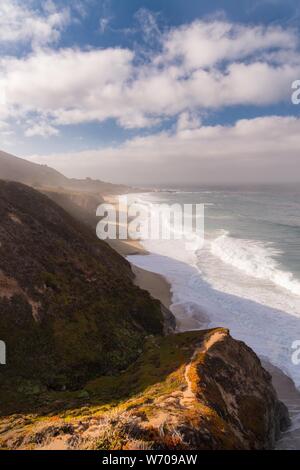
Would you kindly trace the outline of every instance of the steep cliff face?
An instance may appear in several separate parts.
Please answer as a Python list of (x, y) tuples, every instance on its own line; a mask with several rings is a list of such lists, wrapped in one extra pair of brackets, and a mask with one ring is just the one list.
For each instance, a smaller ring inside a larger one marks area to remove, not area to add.
[[(279, 402), (271, 382), (271, 377), (262, 367), (258, 358), (244, 343), (234, 340), (224, 328), (204, 331), (184, 333), (161, 338), (149, 337), (138, 360), (125, 371), (118, 375), (98, 378), (88, 383), (78, 396), (68, 394), (68, 406), (55, 412), (55, 404), (50, 407), (50, 395), (39, 396), (40, 406), (33, 415), (12, 415), (2, 420), (0, 445), (5, 449), (21, 448), (26, 449), (139, 449), (172, 450), (269, 449), (274, 447), (275, 439), (290, 424), (285, 406)], [(49, 403), (51, 417), (47, 418), (45, 403)], [(35, 419), (42, 410), (43, 420)]]
[(163, 330), (163, 319), (159, 302), (152, 300), (149, 294), (135, 286), (132, 281), (132, 274), (129, 263), (115, 252), (106, 244), (98, 240), (93, 233), (74, 219), (47, 197), (24, 185), (0, 181), (0, 339), (7, 343), (7, 365), (1, 368), (1, 377), (19, 380), (33, 379), (54, 388), (76, 388), (85, 380), (95, 375), (122, 369), (137, 357), (145, 336), (149, 334), (161, 334)]
[[(273, 448), (282, 430), (286, 429), (289, 424), (288, 412), (284, 405), (278, 401), (269, 373), (263, 368), (259, 359), (255, 354), (245, 343), (232, 339), (227, 330), (221, 329), (212, 333), (207, 337), (202, 346), (195, 353), (187, 373), (191, 391), (196, 401), (213, 411), (216, 419), (208, 420), (204, 426), (200, 422), (199, 436), (200, 446), (206, 445), (214, 450), (218, 448), (265, 449)], [(210, 432), (211, 438), (206, 440), (206, 431)]]

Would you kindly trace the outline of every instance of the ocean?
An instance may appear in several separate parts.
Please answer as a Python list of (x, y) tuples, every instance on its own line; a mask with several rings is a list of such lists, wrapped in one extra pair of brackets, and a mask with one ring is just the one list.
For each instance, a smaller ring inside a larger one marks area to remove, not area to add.
[[(163, 275), (170, 282), (172, 293), (172, 309), (182, 330), (215, 327), (220, 326), (229, 328), (232, 336), (247, 343), (257, 354), (279, 368), (294, 381), (296, 387), (300, 389), (300, 364), (292, 363), (293, 343), (300, 339), (300, 187), (293, 186), (254, 187), (195, 187), (164, 190), (134, 195), (137, 200), (141, 201), (154, 211), (156, 204), (205, 204), (205, 241), (202, 247), (194, 251), (186, 250), (184, 240), (145, 240), (141, 243), (151, 253), (146, 256), (130, 256), (128, 261), (140, 267)], [(298, 421), (300, 416), (297, 409), (295, 415)]]

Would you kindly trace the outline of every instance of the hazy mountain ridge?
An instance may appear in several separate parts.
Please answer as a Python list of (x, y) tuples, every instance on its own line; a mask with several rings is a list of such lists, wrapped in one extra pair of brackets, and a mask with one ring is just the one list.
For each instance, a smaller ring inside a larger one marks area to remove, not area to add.
[(45, 165), (37, 164), (9, 154), (0, 150), (0, 179), (20, 182), (38, 188), (46, 188), (54, 188), (62, 190), (76, 191), (102, 194), (119, 194), (128, 192), (133, 188), (120, 184), (114, 184), (98, 180), (94, 180), (90, 178), (82, 179), (68, 178), (49, 166)]
[(35, 188), (36, 189), (46, 195), (74, 217), (89, 226), (95, 229), (97, 223), (96, 210), (99, 205), (104, 202), (103, 196), (108, 195), (116, 195), (134, 192), (135, 189), (125, 185), (114, 184), (89, 178), (83, 179), (68, 178), (52, 168), (45, 165), (36, 164), (4, 152), (0, 150), (0, 179), (19, 182)]
[(21, 158), (16, 157), (0, 150), (0, 175), (1, 179), (15, 181), (30, 185), (45, 185), (58, 187), (61, 186), (66, 186), (68, 183), (68, 179), (57, 171), (45, 165), (41, 165), (35, 164)]

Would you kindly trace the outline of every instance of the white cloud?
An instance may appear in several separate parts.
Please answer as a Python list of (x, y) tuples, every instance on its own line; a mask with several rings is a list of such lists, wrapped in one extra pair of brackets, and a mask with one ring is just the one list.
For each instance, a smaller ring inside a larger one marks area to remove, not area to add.
[(177, 130), (178, 132), (189, 129), (195, 129), (201, 126), (201, 122), (198, 116), (192, 114), (187, 112), (184, 112), (179, 115), (177, 123)]
[(85, 51), (66, 49), (58, 52), (40, 51), (23, 59), (7, 58), (0, 61), (0, 83), (5, 90), (6, 100), (6, 108), (13, 114), (25, 115), (30, 112), (34, 112), (51, 115), (58, 124), (67, 124), (95, 120), (101, 121), (109, 117), (119, 117), (118, 106), (121, 102), (122, 85), (130, 78), (132, 53), (123, 49), (112, 49)]
[(231, 61), (240, 60), (269, 49), (290, 50), (294, 48), (298, 41), (296, 33), (292, 30), (286, 30), (280, 27), (270, 26), (248, 26), (230, 23), (225, 21), (196, 21), (191, 24), (176, 28), (167, 33), (164, 38), (162, 61), (168, 60), (169, 61), (180, 60), (183, 64), (186, 70), (190, 70), (207, 67), (211, 67), (223, 61)]
[(40, 121), (42, 122), (34, 123), (29, 127), (25, 130), (25, 136), (28, 137), (39, 136), (43, 137), (47, 137), (54, 136), (59, 134), (59, 130), (44, 121)]
[[(3, 57), (0, 61), (0, 87), (5, 90), (6, 104), (0, 112), (0, 118), (11, 115), (26, 119), (29, 113), (38, 113), (52, 127), (114, 118), (124, 128), (150, 127), (165, 119), (183, 113), (197, 115), (207, 109), (233, 105), (260, 105), (276, 103), (289, 98), (291, 83), (300, 76), (300, 60), (296, 53), (298, 46), (294, 31), (277, 27), (242, 26), (223, 21), (209, 21), (198, 21), (186, 26), (175, 28), (159, 37), (161, 44), (161, 51), (142, 63), (137, 61), (134, 50), (114, 48), (87, 50), (63, 49), (56, 51), (38, 49), (24, 58)], [(153, 18), (142, 12), (142, 19), (151, 33), (157, 26)]]
[(51, 1), (44, 2), (44, 8), (42, 12), (30, 7), (30, 1), (26, 2), (18, 0), (1, 0), (0, 5), (0, 43), (5, 44), (20, 42), (29, 42), (34, 46), (32, 47), (48, 44), (58, 39), (62, 29), (69, 20), (69, 12), (66, 7), (58, 11)]
[(124, 181), (132, 183), (190, 183), (243, 182), (256, 182), (293, 181), (299, 177), (300, 133), (300, 118), (273, 116), (239, 121), (231, 126), (201, 126), (197, 127), (181, 126), (173, 133), (164, 132), (144, 137), (136, 137), (118, 146), (97, 150), (89, 150), (80, 152), (31, 157), (32, 161), (47, 164), (70, 176), (92, 176), (117, 182)]

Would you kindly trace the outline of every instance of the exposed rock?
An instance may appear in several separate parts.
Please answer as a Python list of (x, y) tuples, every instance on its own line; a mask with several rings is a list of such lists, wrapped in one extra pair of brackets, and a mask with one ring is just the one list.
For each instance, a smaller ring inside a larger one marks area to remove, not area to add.
[[(253, 449), (264, 449), (273, 448), (276, 440), (281, 432), (287, 428), (289, 424), (288, 411), (284, 404), (278, 401), (276, 393), (273, 387), (270, 374), (263, 368), (260, 361), (253, 351), (242, 342), (232, 339), (227, 330), (223, 330), (212, 335), (203, 348), (198, 351), (191, 365), (190, 377), (192, 382), (191, 386), (197, 400), (214, 410), (222, 421), (238, 447)], [(211, 445), (218, 445), (217, 440)]]

